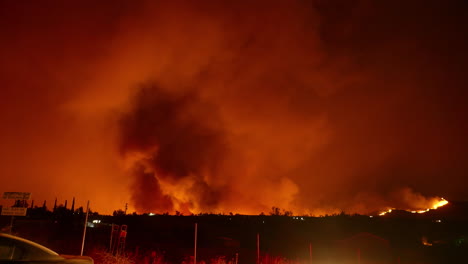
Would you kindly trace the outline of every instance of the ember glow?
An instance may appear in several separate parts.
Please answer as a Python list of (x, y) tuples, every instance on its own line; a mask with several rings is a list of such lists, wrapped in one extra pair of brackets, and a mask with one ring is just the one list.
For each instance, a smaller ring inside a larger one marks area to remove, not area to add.
[(467, 40), (461, 37), (466, 8), (463, 1), (446, 1), (421, 5), (407, 1), (345, 1), (339, 4), (328, 1), (145, 1), (65, 1), (44, 7), (41, 1), (7, 1), (0, 4), (1, 41), (0, 152), (0, 191), (31, 191), (37, 205), (46, 199), (49, 209), (57, 197), (60, 204), (75, 197), (82, 206), (90, 199), (92, 209), (106, 214), (129, 204), (128, 212), (185, 213), (213, 212), (253, 214), (268, 213), (275, 207), (298, 214), (370, 213), (390, 208), (404, 208), (414, 212), (443, 206), (437, 197), (444, 196), (450, 201), (468, 200), (466, 191), (468, 115), (466, 70), (468, 61)]

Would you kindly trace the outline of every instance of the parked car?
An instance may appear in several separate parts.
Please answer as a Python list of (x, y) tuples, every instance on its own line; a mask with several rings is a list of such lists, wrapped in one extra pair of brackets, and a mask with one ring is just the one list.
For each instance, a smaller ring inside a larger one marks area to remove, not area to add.
[(44, 264), (93, 264), (94, 262), (92, 258), (84, 256), (77, 256), (61, 255), (39, 244), (26, 239), (11, 235), (2, 233), (0, 233), (0, 263), (21, 263), (25, 264), (29, 263)]

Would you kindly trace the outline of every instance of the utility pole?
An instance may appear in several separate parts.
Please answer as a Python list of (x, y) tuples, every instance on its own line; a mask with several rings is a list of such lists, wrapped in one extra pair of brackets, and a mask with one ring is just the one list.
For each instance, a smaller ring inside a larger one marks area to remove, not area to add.
[(309, 264), (312, 264), (312, 243), (309, 243)]
[(81, 256), (83, 256), (84, 247), (86, 234), (87, 224), (89, 212), (89, 199), (87, 203), (86, 215), (84, 224), (84, 228), (82, 242), (81, 252)]
[(358, 259), (358, 264), (361, 264), (361, 251), (359, 247), (357, 251)]
[(197, 231), (198, 227), (196, 222), (195, 224), (195, 228), (194, 239), (194, 264), (198, 263), (197, 262)]
[(114, 229), (114, 225), (112, 222), (111, 229), (110, 240), (109, 251), (112, 255), (113, 253), (113, 239)]
[(12, 215), (10, 219), (10, 223), (9, 232), (11, 234), (13, 234), (13, 230), (14, 216)]
[(73, 197), (71, 209), (72, 214), (74, 214), (75, 208), (75, 197)]
[(260, 236), (258, 232), (257, 235), (257, 264), (260, 264)]

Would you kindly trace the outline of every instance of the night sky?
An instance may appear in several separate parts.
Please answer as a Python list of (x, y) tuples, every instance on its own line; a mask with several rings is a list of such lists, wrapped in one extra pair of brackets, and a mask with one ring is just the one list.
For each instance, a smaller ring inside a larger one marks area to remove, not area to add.
[(468, 200), (468, 151), (468, 2), (464, 0), (438, 1), (305, 0), (271, 1), (33, 1), (3, 0), (0, 6), (0, 191), (29, 191), (38, 206), (46, 199), (49, 209), (57, 197), (59, 204), (76, 197), (78, 206), (91, 200), (91, 208), (102, 213), (110, 213), (129, 204), (129, 211), (184, 213), (214, 212), (251, 214), (268, 213), (273, 206), (300, 214), (369, 213), (390, 208), (424, 209), (441, 196), (451, 201)]

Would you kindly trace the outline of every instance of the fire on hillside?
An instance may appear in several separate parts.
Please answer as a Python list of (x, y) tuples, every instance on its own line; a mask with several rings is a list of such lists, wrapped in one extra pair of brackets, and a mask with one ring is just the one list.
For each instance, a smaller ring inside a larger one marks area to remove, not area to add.
[[(443, 198), (438, 198), (434, 200), (433, 200), (429, 208), (424, 209), (412, 210), (405, 210), (405, 211), (413, 213), (418, 213), (420, 214), (428, 212), (431, 210), (434, 210), (441, 207), (446, 205), (450, 203), (449, 202)], [(383, 216), (387, 214), (392, 212), (396, 208), (391, 208), (379, 213), (379, 216)]]

